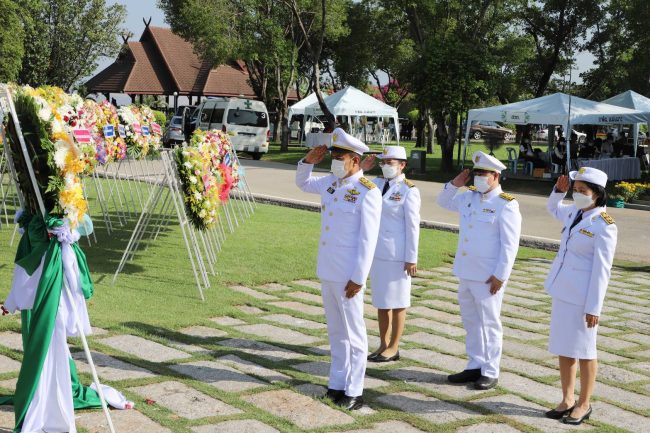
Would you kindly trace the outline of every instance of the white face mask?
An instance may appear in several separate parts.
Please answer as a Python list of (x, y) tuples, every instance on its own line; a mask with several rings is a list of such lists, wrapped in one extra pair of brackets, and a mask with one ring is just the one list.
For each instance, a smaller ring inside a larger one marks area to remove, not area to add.
[(579, 209), (584, 209), (590, 207), (594, 202), (594, 200), (592, 196), (591, 196), (576, 192), (574, 192), (573, 195), (573, 199), (575, 204), (578, 208)]
[(398, 176), (399, 174), (399, 167), (397, 166), (389, 165), (385, 165), (380, 169), (382, 169), (382, 173), (385, 179), (392, 179)]
[(331, 163), (331, 171), (336, 177), (340, 179), (344, 178), (347, 174), (347, 171), (345, 167), (345, 162), (341, 160), (339, 160), (333, 159)]
[(478, 175), (474, 177), (474, 185), (478, 192), (483, 193), (487, 192), (490, 188), (490, 186), (488, 182), (488, 177), (486, 176), (478, 176)]

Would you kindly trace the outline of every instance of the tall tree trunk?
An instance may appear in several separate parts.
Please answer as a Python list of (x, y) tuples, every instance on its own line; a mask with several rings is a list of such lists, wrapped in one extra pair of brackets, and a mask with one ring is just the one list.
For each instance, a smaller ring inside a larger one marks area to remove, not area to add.
[[(277, 142), (278, 131), (278, 127), (280, 123), (281, 119), (279, 111), (275, 111), (277, 112), (274, 114), (272, 122), (273, 122), (273, 131), (271, 137), (271, 141), (273, 142)], [(279, 102), (277, 105), (276, 103), (276, 110), (278, 110), (280, 106)]]
[(427, 129), (426, 140), (427, 154), (433, 154), (433, 147), (434, 129), (435, 131), (433, 119), (429, 109), (427, 109), (425, 118), (426, 120)]
[(415, 123), (416, 137), (416, 143), (415, 148), (425, 148), (425, 109), (419, 106), (418, 111), (418, 116)]
[(445, 117), (443, 112), (439, 110), (435, 111), (436, 131), (436, 135), (441, 148), (441, 170), (444, 172), (454, 172), (453, 157), (453, 153), (454, 145), (458, 123), (458, 118), (457, 113), (454, 112), (450, 113), (450, 123), (448, 129), (445, 123)]

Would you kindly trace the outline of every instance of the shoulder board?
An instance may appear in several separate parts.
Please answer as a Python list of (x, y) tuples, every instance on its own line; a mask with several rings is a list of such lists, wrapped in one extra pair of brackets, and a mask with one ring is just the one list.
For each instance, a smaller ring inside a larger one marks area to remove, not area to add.
[(477, 191), (476, 187), (472, 185), (473, 186), (469, 186), (468, 189), (469, 191), (473, 191), (473, 192)]
[(359, 182), (368, 189), (370, 190), (377, 187), (376, 186), (376, 185), (365, 177), (361, 177), (360, 179), (359, 177)]
[(502, 193), (498, 196), (501, 198), (507, 201), (511, 201), (515, 200), (515, 197), (507, 193)]
[(601, 214), (600, 215), (607, 224), (610, 225), (615, 223), (615, 220), (609, 215), (605, 212), (601, 212)]
[(414, 183), (407, 179), (404, 179), (404, 183), (410, 188), (412, 188), (416, 185)]

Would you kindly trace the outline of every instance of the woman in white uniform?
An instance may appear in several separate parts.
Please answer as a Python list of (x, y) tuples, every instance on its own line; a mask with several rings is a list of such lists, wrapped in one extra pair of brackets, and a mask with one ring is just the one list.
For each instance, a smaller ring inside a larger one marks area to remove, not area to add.
[[(564, 224), (560, 248), (545, 282), (545, 288), (552, 298), (552, 306), (549, 343), (549, 351), (558, 356), (563, 397), (562, 402), (554, 409), (545, 413), (548, 418), (561, 419), (566, 424), (578, 425), (591, 416), (590, 399), (594, 388), (597, 370), (597, 354), (596, 343), (598, 324), (609, 280), (617, 238), (617, 229), (614, 221), (606, 212), (607, 195), (605, 191), (607, 176), (604, 172), (590, 167), (585, 167), (559, 178), (548, 200), (548, 212)], [(578, 362), (580, 367), (580, 398), (575, 403), (574, 392)], [(561, 203), (570, 186), (569, 177), (573, 182), (573, 205)]]
[[(417, 272), (417, 262), (420, 220), (420, 206), (421, 202), (419, 190), (402, 173), (406, 165), (406, 150), (400, 146), (386, 146), (383, 154), (379, 155), (383, 177), (373, 180), (383, 194), (382, 211), (378, 241), (370, 274), (372, 293), (372, 303), (378, 310), (378, 319), (380, 331), (380, 347), (368, 356), (370, 362), (387, 362), (399, 360), (399, 343), (404, 327), (406, 315), (406, 308), (410, 307), (411, 277)], [(374, 156), (364, 159), (363, 170), (369, 170), (374, 164)]]

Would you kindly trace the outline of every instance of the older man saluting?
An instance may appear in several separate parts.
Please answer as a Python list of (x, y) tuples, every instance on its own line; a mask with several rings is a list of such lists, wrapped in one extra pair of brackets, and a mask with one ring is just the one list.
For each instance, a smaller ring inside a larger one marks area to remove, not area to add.
[(381, 193), (372, 182), (364, 177), (360, 165), (362, 155), (369, 150), (365, 144), (338, 128), (332, 133), (332, 163), (330, 176), (312, 177), (312, 167), (322, 161), (328, 149), (325, 145), (314, 148), (298, 164), (295, 183), (303, 191), (321, 195), (321, 232), (318, 255), (317, 274), (320, 279), (332, 359), (331, 363), (327, 396), (340, 406), (350, 410), (358, 409), (363, 406), (363, 388), (367, 357), (367, 339), (365, 323), (363, 317), (363, 292), (373, 259), (379, 231), (382, 201)]
[(470, 178), (470, 170), (466, 169), (444, 187), (436, 202), (446, 209), (460, 213), (460, 227), (458, 245), (452, 272), (459, 278), (458, 297), (462, 319), (466, 333), (466, 349), (469, 360), (466, 369), (459, 373), (448, 376), (448, 380), (453, 383), (473, 382), (476, 389), (485, 390), (497, 386), (502, 348), (502, 331), (500, 313), (505, 285), (510, 275), (517, 254), (521, 228), (521, 217), (517, 203), (510, 194), (503, 193), (499, 182), (501, 171), (506, 168), (498, 159), (479, 151), (472, 154), (474, 183), (467, 191), (459, 192), (459, 188), (467, 184)]

